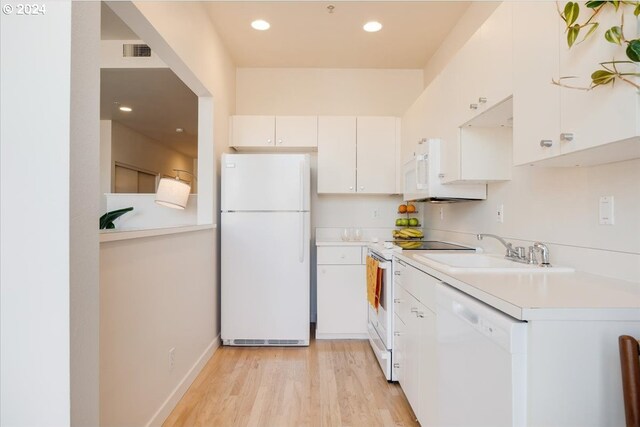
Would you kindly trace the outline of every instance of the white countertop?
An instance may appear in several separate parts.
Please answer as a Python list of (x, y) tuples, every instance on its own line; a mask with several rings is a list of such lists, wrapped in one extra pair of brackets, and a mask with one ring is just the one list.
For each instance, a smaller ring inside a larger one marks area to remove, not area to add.
[(367, 246), (372, 242), (362, 240), (360, 241), (347, 241), (327, 239), (315, 239), (316, 246)]
[(173, 234), (183, 233), (211, 229), (215, 229), (217, 224), (205, 224), (203, 225), (189, 225), (149, 229), (145, 228), (113, 229), (107, 229), (100, 230), (100, 243), (140, 238), (151, 237)]
[(461, 273), (449, 274), (428, 266), (415, 259), (412, 255), (422, 253), (419, 251), (405, 251), (394, 255), (413, 266), (480, 300), (517, 319), (524, 320), (619, 320), (640, 321), (640, 283), (630, 282), (580, 272), (564, 273)]

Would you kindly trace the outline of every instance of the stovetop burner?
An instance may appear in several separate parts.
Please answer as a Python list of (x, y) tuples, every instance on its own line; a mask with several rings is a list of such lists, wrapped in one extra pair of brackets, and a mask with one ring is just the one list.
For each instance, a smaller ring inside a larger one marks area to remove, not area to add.
[(444, 242), (436, 241), (405, 240), (395, 240), (390, 242), (403, 249), (408, 250), (448, 250), (471, 251), (475, 251), (475, 249), (473, 248), (463, 246)]

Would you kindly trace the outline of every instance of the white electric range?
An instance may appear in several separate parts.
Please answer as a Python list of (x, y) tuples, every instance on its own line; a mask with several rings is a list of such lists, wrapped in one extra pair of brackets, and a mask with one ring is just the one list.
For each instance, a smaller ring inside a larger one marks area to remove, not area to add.
[(446, 242), (434, 241), (389, 241), (387, 242), (371, 243), (368, 247), (368, 256), (376, 259), (379, 263), (379, 268), (383, 270), (381, 291), (378, 310), (368, 304), (368, 329), (369, 341), (385, 376), (388, 381), (397, 381), (393, 361), (394, 305), (394, 293), (393, 278), (395, 273), (394, 264), (400, 262), (392, 256), (402, 252), (404, 246), (408, 250), (443, 251), (473, 251), (477, 249)]

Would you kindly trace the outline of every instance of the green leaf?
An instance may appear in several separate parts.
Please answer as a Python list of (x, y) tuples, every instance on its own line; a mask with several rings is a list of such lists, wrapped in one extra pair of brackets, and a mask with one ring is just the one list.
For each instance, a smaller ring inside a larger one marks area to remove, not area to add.
[(585, 5), (588, 8), (594, 9), (606, 3), (606, 1), (594, 0), (592, 1), (587, 1)]
[(618, 11), (620, 3), (619, 0), (613, 0), (612, 3), (613, 4), (616, 11)]
[(618, 26), (614, 26), (607, 30), (604, 35), (605, 39), (611, 43), (621, 45), (621, 28)]
[(599, 26), (599, 24), (600, 23), (596, 22), (592, 24), (589, 30), (585, 36), (584, 37), (582, 41), (586, 40), (589, 36), (595, 32)]
[(626, 51), (628, 58), (635, 62), (640, 62), (640, 39), (634, 39), (629, 42)]
[(604, 85), (611, 83), (615, 80), (616, 75), (612, 72), (604, 70), (597, 70), (591, 74), (591, 77), (593, 86), (597, 86)]
[(105, 228), (110, 229), (114, 228), (113, 221), (122, 215), (134, 209), (133, 207), (128, 207), (130, 208), (125, 208), (112, 211), (106, 213), (100, 217), (100, 230)]
[(578, 18), (579, 14), (579, 5), (574, 2), (569, 2), (565, 5), (564, 12), (564, 16), (568, 27), (572, 26)]
[(572, 47), (578, 37), (580, 29), (580, 26), (576, 24), (568, 29), (567, 36), (567, 42), (569, 47)]
[(636, 6), (635, 11), (634, 9), (634, 14), (637, 18), (640, 14), (640, 1)]

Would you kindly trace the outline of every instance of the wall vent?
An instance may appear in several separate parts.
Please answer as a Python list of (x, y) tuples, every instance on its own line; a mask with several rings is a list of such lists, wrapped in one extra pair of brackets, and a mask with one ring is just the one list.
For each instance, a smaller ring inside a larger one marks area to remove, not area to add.
[(223, 340), (223, 345), (246, 346), (304, 346), (308, 345), (308, 341), (300, 340), (274, 339), (270, 339), (266, 340), (262, 339), (235, 339), (231, 340)]
[(149, 46), (145, 44), (123, 44), (123, 57), (151, 57), (151, 50)]

